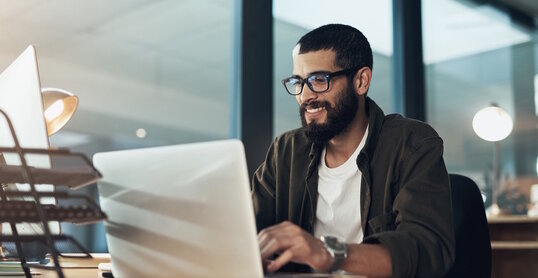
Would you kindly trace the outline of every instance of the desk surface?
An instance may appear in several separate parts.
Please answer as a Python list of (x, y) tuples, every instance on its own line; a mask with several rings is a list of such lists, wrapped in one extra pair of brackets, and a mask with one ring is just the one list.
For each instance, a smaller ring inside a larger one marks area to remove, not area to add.
[[(92, 254), (93, 259), (83, 259), (61, 258), (60, 264), (63, 265), (63, 272), (66, 278), (76, 277), (77, 278), (92, 278), (101, 277), (101, 276), (97, 267), (99, 263), (106, 262), (110, 262), (110, 254)], [(265, 277), (268, 278), (339, 278), (337, 277), (346, 278), (362, 278), (366, 276), (354, 275), (340, 275), (318, 274), (305, 274), (270, 274)], [(35, 269), (35, 272), (39, 272), (41, 275), (34, 277), (51, 278), (56, 278), (57, 276), (56, 272), (52, 271), (45, 271), (41, 269)], [(23, 276), (15, 276), (19, 278)]]
[[(70, 258), (64, 257), (60, 257), (60, 264), (62, 267), (64, 275), (67, 278), (73, 277), (82, 278), (92, 278), (101, 277), (99, 273), (98, 266), (99, 263), (110, 262), (110, 254), (95, 253), (91, 255), (95, 258), (90, 259)], [(36, 272), (42, 274), (34, 277), (52, 278), (56, 278), (58, 274), (54, 271), (49, 271), (41, 269), (32, 269), (32, 272)], [(48, 263), (52, 266), (54, 264)]]
[[(87, 269), (80, 269), (68, 268), (63, 270), (63, 273), (66, 278), (70, 278), (74, 277), (79, 278), (94, 278), (101, 277), (97, 268)], [(57, 278), (58, 276), (56, 272), (52, 271), (44, 271), (40, 270), (36, 272), (38, 272), (42, 274), (42, 275), (35, 276), (33, 277), (53, 278)], [(20, 277), (22, 276), (17, 276)]]
[(487, 217), (487, 220), (489, 224), (495, 224), (514, 223), (538, 223), (538, 217), (532, 217), (524, 215), (501, 215), (499, 216), (491, 216)]

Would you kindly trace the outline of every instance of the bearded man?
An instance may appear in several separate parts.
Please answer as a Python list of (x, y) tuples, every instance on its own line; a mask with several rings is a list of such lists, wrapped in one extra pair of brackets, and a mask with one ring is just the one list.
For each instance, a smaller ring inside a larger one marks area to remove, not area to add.
[(302, 128), (287, 132), (277, 137), (269, 148), (265, 161), (255, 172), (252, 182), (252, 194), (257, 224), (260, 249), (267, 271), (308, 271), (327, 272), (340, 271), (378, 277), (441, 277), (451, 268), (455, 252), (449, 179), (443, 159), (443, 141), (430, 125), (395, 114), (386, 115), (367, 95), (372, 77), (373, 58), (369, 42), (359, 30), (346, 25), (330, 24), (318, 28), (304, 35), (293, 50), (293, 76), (283, 79), (283, 84), (289, 94), (294, 95), (299, 105)]

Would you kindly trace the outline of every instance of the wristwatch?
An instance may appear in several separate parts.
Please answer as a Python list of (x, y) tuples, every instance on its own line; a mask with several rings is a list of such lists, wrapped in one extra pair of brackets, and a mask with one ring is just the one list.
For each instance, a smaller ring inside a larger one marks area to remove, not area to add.
[(333, 263), (327, 272), (332, 272), (338, 270), (343, 263), (347, 257), (347, 248), (346, 244), (340, 241), (336, 237), (332, 236), (321, 236), (321, 240), (324, 244), (324, 246), (331, 255), (333, 259)]

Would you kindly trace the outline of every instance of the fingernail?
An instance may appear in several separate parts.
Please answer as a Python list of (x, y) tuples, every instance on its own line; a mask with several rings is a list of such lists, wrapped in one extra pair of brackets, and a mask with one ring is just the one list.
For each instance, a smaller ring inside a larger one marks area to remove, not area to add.
[(271, 272), (275, 272), (274, 271), (275, 264), (273, 262), (271, 263), (267, 266), (267, 270)]

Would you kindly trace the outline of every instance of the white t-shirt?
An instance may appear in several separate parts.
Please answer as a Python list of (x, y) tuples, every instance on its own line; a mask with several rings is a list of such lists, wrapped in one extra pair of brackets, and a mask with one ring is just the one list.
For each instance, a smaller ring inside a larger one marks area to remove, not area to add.
[(325, 161), (326, 152), (326, 148), (323, 149), (321, 156), (321, 162), (319, 166), (318, 197), (316, 216), (316, 223), (314, 229), (315, 238), (328, 235), (335, 236), (344, 242), (357, 243), (362, 242), (363, 234), (361, 223), (361, 217), (360, 196), (362, 172), (357, 168), (356, 160), (362, 148), (364, 147), (368, 132), (368, 126), (360, 143), (355, 151), (348, 159), (345, 163), (335, 168), (328, 168)]

